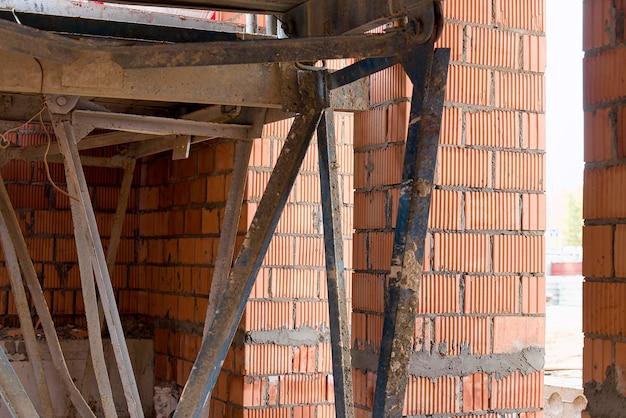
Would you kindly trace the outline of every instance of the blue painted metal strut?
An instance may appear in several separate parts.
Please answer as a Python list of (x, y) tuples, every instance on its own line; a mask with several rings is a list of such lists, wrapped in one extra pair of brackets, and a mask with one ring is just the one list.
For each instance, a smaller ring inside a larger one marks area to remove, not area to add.
[(433, 45), (430, 41), (416, 53), (401, 55), (402, 63), (414, 86), (397, 217), (389, 283), (385, 295), (385, 311), (373, 411), (373, 418), (402, 418), (407, 379), (408, 366), (413, 347), (413, 334), (417, 299), (422, 273), (422, 266), (433, 184), (449, 59), (449, 49), (440, 49), (433, 52)]
[(354, 406), (349, 322), (348, 317), (345, 276), (343, 258), (343, 243), (341, 213), (342, 204), (338, 176), (338, 165), (336, 151), (334, 116), (332, 109), (327, 109), (322, 116), (317, 132), (318, 142), (321, 196), (324, 232), (325, 251), (331, 342), (332, 359), (335, 399), (336, 418), (354, 418)]
[(207, 401), (215, 384), (241, 318), (255, 280), (280, 217), (323, 111), (327, 106), (326, 71), (302, 71), (300, 81), (300, 86), (303, 102), (308, 104), (295, 119), (250, 226), (247, 234), (225, 285), (212, 322), (208, 329), (174, 415), (175, 418), (202, 417), (203, 407)]

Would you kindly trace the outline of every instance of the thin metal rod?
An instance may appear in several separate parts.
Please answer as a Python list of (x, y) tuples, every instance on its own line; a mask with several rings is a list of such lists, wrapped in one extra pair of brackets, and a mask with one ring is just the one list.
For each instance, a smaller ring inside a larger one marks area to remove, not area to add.
[(88, 188), (78, 152), (71, 123), (58, 115), (52, 114), (51, 116), (61, 151), (65, 159), (67, 183), (74, 183), (73, 187), (80, 192), (74, 198), (79, 199), (80, 216), (84, 219), (86, 229), (79, 232), (86, 235), (89, 243), (89, 248), (100, 296), (102, 301), (114, 352), (127, 403), (129, 413), (132, 418), (144, 416), (136, 382), (117, 307), (102, 245)]
[(58, 373), (59, 377), (69, 394), (71, 401), (82, 417), (95, 417), (89, 406), (76, 387), (67, 367), (52, 318), (43, 293), (25, 241), (3, 180), (0, 175), (0, 215), (12, 239), (22, 272), (43, 329), (53, 364)]
[[(113, 276), (116, 259), (123, 228), (125, 218), (136, 165), (136, 160), (130, 159), (125, 169), (124, 174), (120, 188), (120, 193), (118, 198), (118, 202), (109, 239), (109, 243), (106, 256), (107, 266), (110, 276)], [(93, 363), (87, 362), (84, 374), (82, 390), (88, 396), (96, 375), (94, 369)], [(97, 332), (101, 336), (101, 330), (107, 325), (101, 298), (97, 300), (98, 328), (90, 331), (90, 338), (92, 332)]]
[(403, 177), (401, 186), (389, 283), (386, 293), (385, 314), (373, 412), (373, 417), (401, 418), (405, 396), (409, 361), (412, 350), (413, 334), (418, 295), (423, 271), (422, 266), (432, 193), (435, 166), (437, 155), (449, 56), (449, 50), (439, 50), (435, 53), (428, 52), (420, 57), (410, 59), (407, 71), (412, 77), (414, 85), (405, 156)]
[(200, 418), (205, 405), (216, 381), (242, 315), (253, 285), (283, 209), (320, 118), (323, 107), (320, 103), (319, 89), (323, 79), (323, 73), (306, 82), (304, 89), (314, 103), (295, 118), (288, 136), (238, 255), (218, 304), (213, 322), (209, 328), (180, 400), (174, 416), (178, 418)]
[(27, 394), (18, 377), (12, 367), (1, 345), (0, 346), (0, 393), (12, 416), (18, 418), (27, 418), (39, 416), (35, 408)]
[(317, 129), (321, 194), (324, 234), (329, 313), (331, 334), (331, 349), (332, 353), (336, 418), (354, 418), (354, 404), (352, 374), (351, 349), (345, 278), (345, 272), (343, 260), (343, 243), (341, 214), (342, 202), (340, 192), (335, 134), (334, 113), (331, 109), (327, 109), (321, 119)]
[[(33, 375), (35, 380), (40, 401), (40, 413), (45, 417), (54, 417), (54, 413), (43, 366), (41, 354), (34, 329), (28, 300), (26, 294), (19, 264), (11, 236), (3, 219), (0, 218), (0, 238), (4, 252), (6, 265), (11, 283), (11, 288), (17, 309), (29, 361), (33, 369)], [(5, 384), (3, 380), (0, 384)]]

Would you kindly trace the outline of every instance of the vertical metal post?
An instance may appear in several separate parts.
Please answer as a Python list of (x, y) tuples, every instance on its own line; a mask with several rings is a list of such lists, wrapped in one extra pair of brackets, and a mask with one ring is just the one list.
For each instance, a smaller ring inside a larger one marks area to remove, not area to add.
[(1, 345), (0, 346), (0, 394), (8, 407), (13, 417), (24, 418), (39, 416), (37, 412), (20, 381), (18, 377), (15, 373)]
[(67, 367), (52, 318), (27, 247), (3, 180), (0, 176), (0, 227), (6, 228), (12, 240), (25, 281), (29, 289), (32, 301), (39, 316), (53, 363), (61, 381), (65, 387), (73, 404), (82, 417), (96, 417), (93, 413), (75, 385)]
[[(5, 261), (11, 284), (11, 288), (15, 301), (29, 361), (31, 363), (41, 405), (41, 414), (45, 417), (53, 417), (54, 413), (45, 375), (40, 351), (32, 321), (29, 303), (26, 294), (18, 260), (12, 239), (4, 221), (0, 216), (0, 238), (5, 256)], [(0, 385), (5, 384), (3, 380)], [(1, 175), (0, 181), (3, 181)]]
[[(95, 377), (102, 407), (105, 417), (116, 417), (116, 412), (104, 352), (101, 330), (101, 323), (98, 311), (98, 302), (90, 253), (88, 249), (89, 243), (85, 234), (86, 226), (84, 221), (80, 214), (79, 202), (74, 199), (70, 199), (71, 212), (75, 229), (75, 237), (80, 273), (81, 284), (84, 301), (87, 324), (89, 332), (88, 336), (91, 361), (87, 361), (84, 380), (89, 379), (90, 384), (86, 389), (91, 389), (92, 378)], [(76, 196), (78, 192), (73, 183), (68, 182), (68, 191), (71, 196)], [(83, 391), (84, 396), (89, 396), (88, 391)], [(87, 385), (83, 381), (83, 389)]]
[(129, 413), (132, 418), (138, 417), (143, 418), (143, 411), (139, 396), (138, 390), (129, 355), (115, 299), (108, 269), (88, 189), (71, 123), (60, 115), (51, 114), (53, 124), (61, 152), (64, 157), (68, 186), (68, 190), (77, 190), (78, 194), (73, 197), (79, 200), (78, 209), (86, 227), (82, 230), (76, 229), (80, 226), (75, 224), (76, 234), (84, 234), (89, 243), (89, 250), (96, 279), (100, 293), (119, 372), (124, 389)]
[(214, 319), (219, 300), (222, 296), (231, 267), (233, 259), (241, 210), (245, 192), (245, 187), (249, 162), (253, 144), (251, 140), (241, 140), (236, 143), (234, 164), (227, 201), (225, 207), (216, 259), (209, 297), (209, 301), (206, 316), (203, 335), (206, 335)]
[(432, 43), (428, 43), (420, 54), (406, 54), (403, 64), (414, 84), (412, 102), (395, 234), (389, 285), (386, 291), (385, 313), (373, 411), (373, 417), (402, 418), (407, 379), (408, 365), (411, 353), (417, 299), (422, 273), (422, 263), (431, 200), (433, 183), (449, 58), (449, 50), (432, 51)]
[[(136, 165), (136, 159), (130, 159), (124, 169), (124, 173), (121, 185), (116, 212), (114, 216), (112, 228), (110, 234), (106, 257), (107, 267), (111, 277), (114, 273), (114, 268), (123, 228), (125, 218)], [(96, 376), (96, 372), (92, 362), (87, 362), (83, 378), (82, 392), (89, 398), (89, 395)], [(101, 299), (97, 299), (97, 304), (92, 306), (97, 306), (99, 328), (92, 329), (88, 325), (90, 338), (93, 333), (100, 335), (102, 328), (106, 326), (104, 312)], [(85, 288), (83, 284), (83, 294), (85, 298), (85, 307), (89, 306), (86, 299)], [(106, 416), (106, 409), (103, 402), (103, 410)], [(93, 283), (93, 270), (90, 276)], [(90, 265), (90, 269), (94, 268)], [(81, 279), (83, 274), (81, 271)]]
[(336, 151), (334, 112), (329, 108), (323, 114), (317, 130), (321, 194), (324, 232), (325, 252), (332, 353), (336, 418), (354, 418), (354, 410), (350, 334), (347, 307), (345, 272), (343, 260), (343, 238), (342, 233), (341, 210), (342, 205), (338, 175), (338, 165)]
[(253, 285), (283, 209), (320, 118), (322, 110), (327, 106), (325, 72), (302, 72), (300, 89), (304, 100), (308, 105), (295, 119), (282, 150), (229, 277), (216, 310), (214, 319), (210, 326), (181, 397), (174, 416), (178, 418), (202, 418), (202, 411), (216, 381), (242, 315)]

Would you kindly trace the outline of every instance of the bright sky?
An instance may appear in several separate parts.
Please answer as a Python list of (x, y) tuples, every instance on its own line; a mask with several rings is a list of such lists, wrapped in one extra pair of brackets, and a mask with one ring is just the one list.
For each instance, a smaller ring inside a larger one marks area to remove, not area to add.
[(547, 0), (547, 68), (546, 73), (547, 107), (546, 117), (547, 129), (547, 185), (548, 198), (553, 197), (564, 189), (574, 189), (583, 184), (583, 146), (582, 73), (582, 0)]

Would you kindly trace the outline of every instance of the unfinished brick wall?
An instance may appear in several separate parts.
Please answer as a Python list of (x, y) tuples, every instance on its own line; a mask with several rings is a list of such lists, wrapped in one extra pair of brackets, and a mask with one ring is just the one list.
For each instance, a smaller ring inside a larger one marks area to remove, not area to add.
[[(494, 416), (519, 410), (524, 417), (539, 416), (543, 401), (543, 362), (545, 297), (543, 232), (545, 228), (544, 169), (544, 88), (545, 46), (543, 1), (486, 0), (467, 2), (443, 1), (447, 24), (439, 45), (452, 48), (452, 55), (436, 180), (424, 264), (426, 272), (420, 289), (413, 355), (404, 413), (411, 416), (436, 414), (440, 416)], [(355, 115), (355, 205), (353, 327), (355, 398), (359, 417), (371, 416), (376, 365), (371, 359), (378, 354), (383, 322), (383, 290), (388, 277), (406, 128), (408, 123), (410, 84), (400, 69), (396, 67), (371, 77), (371, 111)], [(498, 366), (487, 366), (495, 358)]]
[[(243, 386), (243, 417), (313, 417), (324, 418), (334, 416), (328, 311), (321, 215), (317, 144), (313, 142), (307, 154), (301, 170), (277, 228), (245, 312), (242, 327), (245, 332)], [(248, 175), (247, 211), (250, 222), (290, 126), (290, 120), (271, 124), (264, 129), (263, 138), (255, 142)], [(335, 118), (344, 207), (342, 215), (346, 269), (351, 267), (352, 194), (352, 137), (353, 115), (336, 113)]]
[(624, 372), (626, 366), (626, 345), (623, 338), (626, 327), (623, 306), (626, 295), (624, 251), (626, 240), (626, 204), (623, 199), (626, 149), (626, 88), (623, 71), (626, 54), (624, 25), (625, 1), (584, 0), (584, 32), (583, 45), (585, 52), (584, 66), (585, 162), (583, 216), (585, 220), (583, 231), (583, 274), (585, 278), (583, 289), (583, 330), (585, 334), (583, 358), (583, 378), (585, 394), (588, 399), (588, 417), (622, 416), (626, 403)]
[[(170, 152), (144, 160), (140, 166), (139, 211), (138, 260), (133, 277), (138, 281), (135, 289), (139, 302), (138, 313), (148, 315), (154, 320), (155, 376), (159, 383), (175, 383), (181, 387), (185, 384), (200, 346), (220, 231), (234, 158), (234, 142), (224, 141), (194, 148), (188, 159), (172, 161)], [(232, 416), (232, 409), (241, 404), (242, 349), (231, 349), (213, 396), (219, 400), (213, 405), (215, 416)]]
[[(14, 206), (50, 310), (57, 326), (72, 324), (85, 329), (84, 306), (69, 201), (68, 197), (55, 190), (47, 179), (44, 163), (9, 161), (1, 170), (9, 195)], [(118, 200), (119, 188), (123, 174), (122, 170), (86, 167), (85, 173), (90, 189), (99, 229), (106, 246)], [(135, 233), (138, 228), (138, 218), (136, 214), (136, 196), (132, 193), (129, 200), (129, 214), (126, 219), (117, 256), (117, 265), (112, 275), (112, 280), (122, 313), (135, 313), (136, 300), (130, 300), (129, 283), (129, 272), (134, 261), (134, 247)], [(4, 326), (19, 327), (19, 323), (8, 276), (3, 264), (0, 280), (0, 324)], [(28, 124), (15, 133), (8, 135), (9, 140), (21, 146), (45, 144), (48, 138), (39, 124)], [(63, 165), (50, 163), (49, 167), (52, 180), (66, 191)], [(111, 150), (104, 149), (91, 151), (93, 156), (109, 156)], [(55, 141), (54, 135), (50, 129), (50, 140)], [(0, 259), (4, 260), (4, 253), (0, 250)]]

